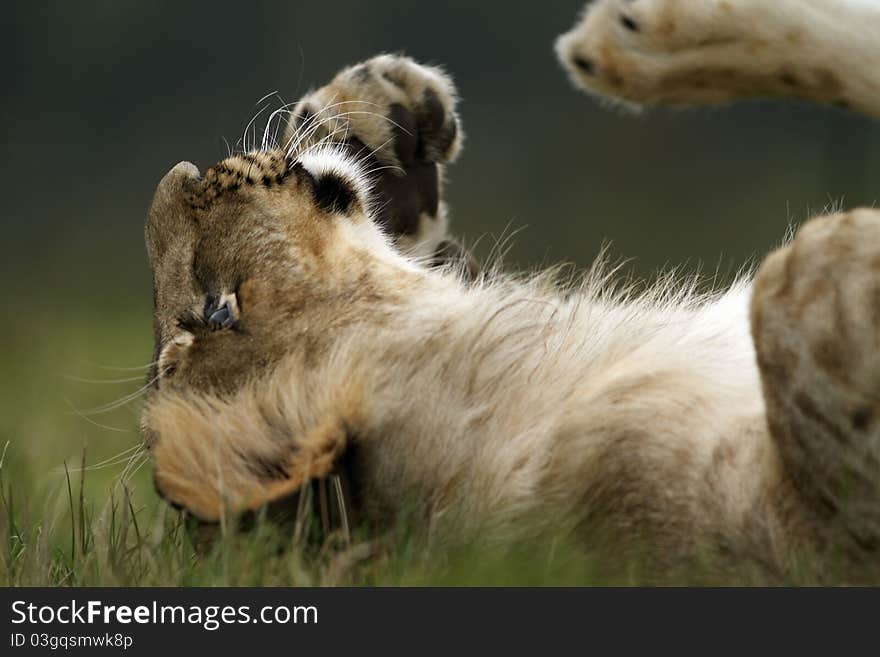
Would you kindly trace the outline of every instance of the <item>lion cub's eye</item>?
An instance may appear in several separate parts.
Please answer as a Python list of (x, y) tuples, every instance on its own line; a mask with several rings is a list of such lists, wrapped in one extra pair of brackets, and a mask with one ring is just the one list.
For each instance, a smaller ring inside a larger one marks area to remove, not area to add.
[(234, 295), (223, 295), (219, 297), (213, 296), (208, 296), (206, 300), (204, 312), (204, 318), (207, 325), (211, 330), (219, 330), (235, 327), (238, 317), (238, 312), (237, 301)]

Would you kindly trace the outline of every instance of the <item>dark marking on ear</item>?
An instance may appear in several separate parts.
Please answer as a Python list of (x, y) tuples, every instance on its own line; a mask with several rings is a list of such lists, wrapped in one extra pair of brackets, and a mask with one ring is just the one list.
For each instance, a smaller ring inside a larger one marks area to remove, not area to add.
[(357, 196), (350, 183), (335, 173), (327, 173), (316, 180), (313, 187), (316, 205), (325, 212), (349, 214), (357, 202)]
[(300, 180), (304, 182), (307, 186), (313, 190), (317, 182), (314, 176), (297, 160), (296, 160), (294, 155), (290, 155), (286, 158), (288, 165), (288, 174), (293, 174)]

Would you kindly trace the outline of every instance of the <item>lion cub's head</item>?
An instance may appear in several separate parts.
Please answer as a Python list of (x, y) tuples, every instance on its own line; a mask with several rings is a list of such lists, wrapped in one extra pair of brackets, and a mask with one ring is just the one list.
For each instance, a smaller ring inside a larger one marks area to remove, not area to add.
[(232, 157), (209, 169), (202, 178), (194, 165), (183, 162), (174, 167), (159, 183), (146, 226), (146, 240), (153, 273), (155, 312), (155, 387), (172, 386), (227, 394), (268, 368), (292, 349), (318, 349), (334, 329), (373, 308), (377, 291), (371, 261), (393, 253), (379, 229), (367, 217), (367, 188), (357, 167), (341, 154), (323, 150), (292, 159), (277, 150)]
[[(157, 487), (165, 497), (207, 519), (216, 519), (223, 504), (243, 508), (271, 496), (260, 488), (289, 480), (291, 459), (284, 441), (302, 440), (296, 420), (283, 417), (283, 404), (237, 399), (286, 362), (321, 362), (341, 332), (361, 322), (381, 321), (388, 304), (404, 288), (408, 261), (397, 255), (379, 227), (370, 220), (367, 183), (355, 162), (335, 149), (317, 148), (295, 157), (280, 151), (263, 151), (227, 158), (201, 176), (194, 164), (178, 163), (158, 184), (146, 228), (146, 238), (153, 274), (155, 317), (155, 361), (142, 425), (147, 443), (154, 449)], [(253, 411), (270, 429), (241, 426), (235, 403), (255, 405)], [(316, 439), (315, 450), (337, 450), (327, 430)], [(294, 394), (266, 383), (266, 394)], [(223, 482), (208, 481), (219, 471), (225, 471)], [(301, 445), (289, 448), (302, 454)], [(234, 478), (242, 479), (237, 491)]]

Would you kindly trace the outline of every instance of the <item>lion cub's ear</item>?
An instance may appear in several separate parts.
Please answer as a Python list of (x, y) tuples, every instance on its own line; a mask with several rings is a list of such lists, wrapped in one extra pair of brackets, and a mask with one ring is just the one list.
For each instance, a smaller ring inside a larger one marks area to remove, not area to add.
[(360, 205), (358, 199), (357, 193), (351, 183), (335, 173), (329, 173), (314, 182), (314, 193), (317, 206), (324, 211), (330, 213), (336, 213), (349, 214)]
[(160, 436), (152, 448), (156, 489), (163, 498), (206, 522), (218, 522), (224, 518), (255, 510), (297, 492), (311, 480), (322, 479), (330, 475), (347, 446), (346, 424), (338, 418), (324, 420), (307, 429), (288, 420), (283, 407), (254, 398), (232, 402), (204, 396), (175, 396), (155, 402), (147, 411), (149, 424)]
[(350, 215), (356, 211), (366, 211), (368, 203), (370, 185), (359, 164), (353, 159), (338, 153), (332, 156), (325, 152), (318, 151), (304, 154), (290, 164), (291, 168), (307, 181), (311, 187), (316, 207), (325, 213)]

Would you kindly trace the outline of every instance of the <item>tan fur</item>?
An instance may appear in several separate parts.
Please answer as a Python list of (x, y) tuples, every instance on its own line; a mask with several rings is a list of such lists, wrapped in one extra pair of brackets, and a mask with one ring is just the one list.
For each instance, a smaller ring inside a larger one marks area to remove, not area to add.
[[(524, 279), (490, 271), (468, 281), (462, 263), (431, 268), (373, 220), (374, 193), (348, 141), (333, 147), (315, 141), (307, 120), (290, 133), (290, 149), (233, 157), (200, 177), (193, 165), (179, 164), (159, 185), (146, 229), (155, 283), (158, 370), (142, 422), (154, 455), (156, 486), (165, 497), (203, 520), (216, 521), (291, 494), (347, 464), (360, 516), (385, 520), (408, 508), (424, 527), (489, 538), (569, 534), (621, 567), (638, 557), (658, 576), (682, 565), (704, 560), (718, 574), (734, 568), (779, 583), (804, 566), (815, 579), (858, 582), (877, 575), (880, 564), (880, 419), (876, 333), (880, 322), (880, 212), (868, 210), (813, 221), (763, 266), (755, 281), (741, 280), (724, 293), (701, 295), (670, 279), (641, 294), (617, 289), (600, 262), (581, 280), (563, 284), (551, 273)], [(348, 70), (303, 102), (326, 106), (335, 98), (368, 98), (374, 109), (369, 115), (336, 116), (342, 130), (373, 149), (397, 148), (413, 135), (388, 130), (386, 116), (425, 117), (434, 98), (424, 88), (441, 89), (442, 112), (422, 123), (418, 166), (440, 165), (456, 154), (460, 132), (432, 129), (456, 121), (453, 86), (439, 71), (385, 56)], [(741, 24), (716, 20), (708, 32), (676, 2), (624, 2), (644, 22), (650, 14), (659, 28), (646, 44), (703, 45), (732, 38)], [(644, 73), (606, 35), (603, 71), (619, 75), (619, 90)], [(585, 14), (589, 32), (613, 3), (599, 1)], [(705, 78), (726, 95), (738, 73)], [(729, 1), (711, 5), (734, 15), (751, 3)], [(381, 72), (403, 70), (406, 77), (390, 82)]]

